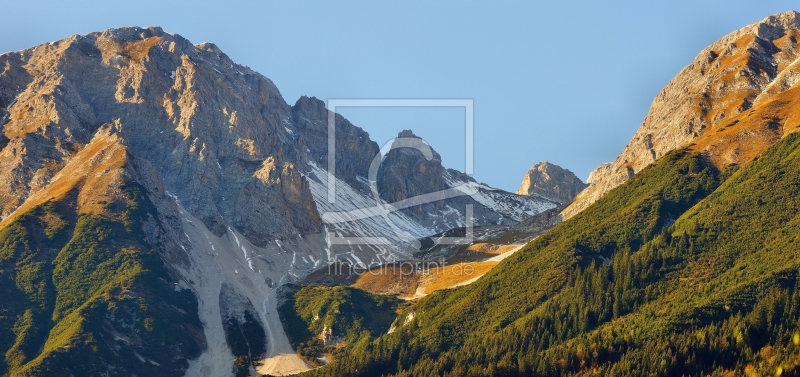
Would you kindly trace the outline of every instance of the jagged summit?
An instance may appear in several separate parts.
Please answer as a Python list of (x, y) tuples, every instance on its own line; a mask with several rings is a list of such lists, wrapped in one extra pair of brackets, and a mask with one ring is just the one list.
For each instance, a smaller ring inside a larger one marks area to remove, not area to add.
[(538, 196), (564, 204), (571, 202), (577, 194), (588, 185), (582, 181), (572, 172), (557, 165), (545, 161), (533, 165), (526, 174), (517, 193), (521, 195)]
[[(115, 122), (135, 157), (149, 161), (165, 180), (166, 189), (192, 211), (216, 234), (222, 235), (229, 224), (238, 228), (259, 244), (309, 231), (320, 231), (321, 223), (312, 206), (295, 204), (312, 202), (310, 192), (303, 188), (297, 167), (306, 149), (280, 151), (292, 138), (284, 129), (291, 121), (291, 110), (271, 81), (232, 61), (212, 44), (194, 45), (178, 35), (171, 35), (156, 27), (146, 29), (128, 27), (81, 35), (0, 57), (6, 71), (0, 78), (0, 103), (6, 104), (0, 112), (7, 121), (2, 128), (9, 145), (1, 151), (0, 174), (7, 178), (0, 185), (2, 217), (7, 217), (33, 192), (46, 185), (50, 179), (75, 153), (86, 145), (101, 125)], [(253, 182), (251, 177), (267, 177), (256, 173), (270, 156), (275, 160), (283, 180), (272, 175), (269, 181)], [(285, 209), (278, 211), (259, 211), (260, 204), (247, 206), (250, 210), (240, 210), (240, 206), (254, 197), (268, 207)], [(272, 186), (284, 187), (275, 191)]]
[(409, 129), (407, 130), (402, 130), (402, 131), (398, 133), (398, 138), (410, 137), (417, 138), (422, 138), (414, 134), (413, 130)]
[(741, 165), (790, 132), (800, 119), (795, 106), (800, 75), (798, 40), (800, 36), (800, 13), (793, 10), (773, 15), (728, 34), (701, 51), (690, 64), (681, 70), (654, 99), (649, 112), (639, 129), (619, 156), (609, 164), (603, 164), (592, 172), (590, 184), (562, 214), (568, 218), (585, 208), (607, 192), (622, 183), (669, 151), (694, 143), (694, 149), (705, 154), (718, 168), (733, 163)]

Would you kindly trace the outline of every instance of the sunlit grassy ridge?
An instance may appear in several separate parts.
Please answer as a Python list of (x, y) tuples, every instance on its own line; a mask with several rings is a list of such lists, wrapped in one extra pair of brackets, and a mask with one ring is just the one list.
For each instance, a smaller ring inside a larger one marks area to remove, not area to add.
[(568, 375), (590, 372), (618, 375), (722, 375), (726, 373), (796, 373), (800, 348), (791, 341), (800, 326), (800, 287), (797, 280), (800, 267), (800, 136), (791, 134), (737, 172), (734, 167), (721, 172), (707, 166), (700, 155), (681, 150), (670, 153), (578, 215), (535, 240), (472, 285), (435, 293), (419, 301), (413, 308), (415, 318), (392, 334), (381, 336), (359, 351), (311, 373), (317, 375)]

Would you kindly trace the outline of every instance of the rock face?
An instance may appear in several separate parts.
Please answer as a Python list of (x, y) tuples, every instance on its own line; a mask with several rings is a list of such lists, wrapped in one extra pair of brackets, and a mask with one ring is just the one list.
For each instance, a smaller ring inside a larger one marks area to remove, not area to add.
[(548, 162), (541, 162), (532, 166), (523, 179), (517, 194), (522, 195), (536, 196), (555, 201), (561, 204), (566, 204), (571, 202), (577, 194), (587, 187), (587, 184), (582, 181), (572, 172), (557, 165), (552, 164)]
[(732, 163), (742, 164), (795, 128), (799, 119), (795, 109), (797, 84), (800, 80), (800, 66), (796, 63), (800, 52), (797, 44), (800, 37), (800, 16), (795, 10), (774, 15), (730, 33), (701, 51), (692, 63), (679, 72), (655, 98), (648, 113), (639, 129), (622, 152), (613, 162), (599, 166), (589, 177), (589, 185), (561, 215), (571, 217), (671, 150), (694, 143), (695, 150), (705, 153), (716, 166), (723, 166)]
[(79, 36), (0, 57), (0, 64), (5, 67), (0, 83), (7, 122), (2, 129), (9, 143), (1, 152), (0, 173), (6, 178), (0, 186), (2, 216), (7, 217), (33, 193), (45, 186), (74, 154), (86, 145), (101, 125), (114, 122), (134, 155), (153, 164), (170, 191), (216, 235), (225, 234), (227, 224), (233, 225), (257, 244), (302, 233), (318, 232), (323, 228), (307, 186), (302, 183), (297, 162), (304, 149), (282, 147), (292, 140), (284, 127), (291, 124), (291, 110), (271, 81), (242, 66), (238, 66), (211, 44), (193, 45), (181, 37), (167, 34), (157, 28), (145, 29), (126, 28)]
[[(473, 206), (474, 225), (512, 224), (556, 206), (552, 201), (513, 194), (477, 183), (468, 176), (444, 168), (438, 155), (431, 149), (426, 153), (399, 144), (382, 162), (379, 149), (366, 132), (325, 108), (323, 101), (303, 96), (291, 107), (269, 79), (230, 60), (217, 46), (207, 43), (196, 45), (156, 28), (120, 28), (81, 35), (0, 56), (0, 229), (40, 206), (56, 203), (83, 215), (106, 216), (111, 209), (126, 216), (127, 194), (119, 189), (127, 183), (141, 187), (155, 212), (144, 224), (147, 248), (157, 251), (174, 280), (174, 290), (194, 294), (202, 329), (204, 351), (200, 356), (175, 348), (185, 359), (171, 356), (170, 372), (158, 367), (162, 362), (146, 363), (152, 375), (228, 375), (247, 367), (248, 359), (261, 374), (283, 374), (309, 369), (292, 351), (276, 315), (275, 289), (329, 263), (368, 264), (411, 258), (415, 248), (406, 241), (465, 226), (469, 205)], [(14, 368), (36, 358), (53, 369), (59, 356), (34, 344), (29, 358), (16, 358)], [(334, 115), (336, 170), (328, 175), (328, 119)], [(124, 346), (110, 327), (90, 336), (107, 339), (108, 355)], [(362, 245), (342, 236), (381, 240)], [(412, 140), (419, 140), (409, 132), (401, 133), (397, 143)], [(335, 178), (334, 200), (329, 199), (328, 178)], [(17, 289), (0, 278), (0, 292)], [(375, 182), (370, 181), (370, 168), (377, 160)], [(113, 360), (96, 360), (95, 365), (114, 366)], [(73, 372), (55, 369), (54, 375)]]
[[(384, 157), (377, 175), (377, 187), (382, 199), (389, 203), (400, 203), (417, 198), (430, 197), (430, 202), (405, 208), (401, 212), (418, 223), (435, 232), (465, 226), (465, 218), (463, 214), (469, 204), (472, 208), (472, 217), (475, 224), (514, 224), (536, 214), (556, 206), (558, 202), (548, 198), (531, 198), (504, 192), (479, 183), (467, 175), (452, 169), (445, 168), (441, 162), (441, 157), (436, 151), (410, 130), (405, 130), (399, 133), (393, 144), (398, 148), (390, 150)], [(400, 147), (401, 142), (419, 143), (423, 150), (408, 146)], [(446, 226), (437, 225), (443, 222)]]

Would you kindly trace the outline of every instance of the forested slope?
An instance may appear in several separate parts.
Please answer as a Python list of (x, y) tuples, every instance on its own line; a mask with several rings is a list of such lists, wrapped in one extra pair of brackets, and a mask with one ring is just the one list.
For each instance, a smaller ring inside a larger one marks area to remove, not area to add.
[(197, 357), (206, 344), (197, 312), (197, 301), (189, 291), (176, 289), (159, 255), (145, 239), (142, 222), (158, 216), (140, 184), (122, 182), (119, 189), (127, 200), (100, 204), (104, 206), (102, 213), (76, 213), (73, 196), (47, 202), (21, 215), (0, 231), (0, 355), (0, 376), (75, 375), (145, 375), (156, 372), (160, 375), (182, 375), (187, 363), (183, 355)]
[(800, 346), (797, 335), (800, 316), (800, 288), (798, 284), (800, 219), (800, 136), (792, 133), (741, 169), (733, 165), (720, 172), (705, 164), (700, 154), (680, 150), (671, 152), (583, 212), (530, 243), (477, 282), (464, 287), (438, 292), (419, 301), (413, 308), (415, 319), (391, 334), (381, 336), (363, 350), (310, 373), (317, 375), (572, 375), (590, 371), (616, 375), (698, 375), (731, 373), (797, 374)]

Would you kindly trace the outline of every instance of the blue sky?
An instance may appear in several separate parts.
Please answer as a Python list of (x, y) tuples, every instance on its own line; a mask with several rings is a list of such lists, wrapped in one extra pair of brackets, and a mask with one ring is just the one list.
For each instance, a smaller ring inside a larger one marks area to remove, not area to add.
[[(522, 2), (415, 1), (389, 2), (353, 1), (349, 2), (201, 1), (83, 1), (80, 6), (54, 1), (2, 1), (3, 20), (0, 24), (0, 52), (18, 50), (72, 35), (122, 26), (162, 26), (166, 31), (180, 34), (195, 43), (213, 41), (236, 62), (247, 65), (273, 80), (291, 105), (302, 95), (330, 98), (471, 98), (475, 105), (475, 178), (496, 187), (515, 191), (530, 165), (544, 159), (572, 170), (583, 179), (600, 163), (611, 161), (622, 150), (640, 124), (657, 92), (704, 47), (727, 33), (772, 14), (798, 7), (791, 1), (742, 1), (598, 2), (594, 1)], [(380, 146), (403, 129), (410, 129), (427, 140), (443, 157), (445, 166), (464, 169), (463, 111), (452, 109), (350, 109), (341, 112), (355, 124), (365, 129)]]

